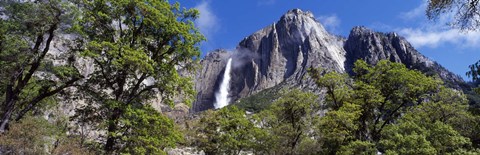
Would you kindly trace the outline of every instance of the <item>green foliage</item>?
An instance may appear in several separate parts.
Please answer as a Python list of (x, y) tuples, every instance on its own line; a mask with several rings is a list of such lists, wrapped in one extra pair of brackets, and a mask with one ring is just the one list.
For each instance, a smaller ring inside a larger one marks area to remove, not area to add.
[(470, 69), (471, 70), (466, 73), (467, 76), (472, 77), (473, 81), (477, 81), (479, 77), (480, 73), (479, 71), (480, 67), (480, 61), (477, 61), (477, 62), (469, 66)]
[(469, 139), (460, 135), (452, 126), (443, 123), (439, 121), (432, 123), (425, 122), (424, 124), (417, 124), (413, 121), (407, 121), (401, 120), (400, 123), (389, 125), (382, 134), (385, 137), (379, 142), (380, 148), (388, 154), (462, 154), (468, 152), (472, 153), (476, 151), (471, 149), (471, 143)]
[(452, 126), (439, 122), (435, 122), (435, 123), (428, 126), (426, 128), (430, 130), (427, 139), (431, 142), (432, 146), (436, 149), (438, 153), (443, 154), (450, 153), (454, 153), (461, 150), (468, 149), (471, 145), (470, 139), (464, 137), (457, 132)]
[(226, 107), (216, 111), (208, 110), (202, 114), (194, 133), (193, 133), (196, 140), (192, 143), (207, 154), (232, 154), (247, 153), (251, 152), (255, 154), (300, 154), (310, 154), (314, 153), (311, 149), (316, 146), (315, 140), (309, 137), (313, 126), (312, 122), (315, 119), (311, 117), (319, 108), (315, 94), (303, 92), (297, 89), (290, 90), (292, 91), (282, 90), (280, 93), (280, 98), (276, 100), (267, 108), (258, 113), (251, 115), (246, 115), (244, 110), (236, 107), (235, 105)]
[(276, 143), (272, 150), (289, 154), (293, 154), (298, 151), (297, 147), (303, 140), (308, 138), (309, 129), (313, 127), (312, 123), (314, 119), (314, 113), (319, 109), (319, 105), (317, 101), (317, 97), (313, 93), (303, 92), (297, 89), (294, 89), (289, 91), (283, 90), (282, 95), (278, 100), (274, 101), (268, 109), (263, 111), (258, 114), (258, 122), (263, 125), (263, 127), (271, 132), (273, 140), (275, 138)]
[(428, 94), (435, 92), (441, 84), (441, 81), (428, 77), (417, 71), (413, 70), (409, 70), (402, 64), (381, 60), (377, 65), (370, 67), (363, 61), (356, 61), (354, 70), (356, 74), (354, 78), (357, 82), (357, 90), (362, 91), (366, 89), (371, 91), (371, 95), (366, 94), (362, 96), (357, 96), (357, 104), (362, 104), (367, 105), (363, 111), (365, 111), (362, 121), (362, 124), (372, 124), (368, 127), (371, 132), (370, 134), (373, 140), (378, 140), (380, 133), (385, 125), (391, 123), (412, 107), (421, 103), (426, 98)]
[(427, 139), (428, 132), (423, 128), (414, 123), (410, 122), (405, 122), (398, 125), (394, 125), (388, 126), (383, 134), (384, 139), (380, 140), (379, 144), (383, 151), (387, 154), (436, 154), (437, 152), (435, 149)]
[[(205, 39), (193, 25), (193, 20), (197, 18), (199, 13), (194, 9), (181, 9), (178, 3), (172, 4), (164, 0), (144, 0), (140, 1), (122, 0), (82, 0), (79, 4), (83, 14), (80, 19), (75, 22), (74, 29), (81, 37), (78, 41), (84, 49), (81, 54), (85, 58), (93, 61), (94, 69), (81, 89), (86, 96), (87, 105), (78, 110), (78, 117), (81, 121), (90, 123), (98, 130), (106, 130), (104, 150), (109, 153), (120, 150), (130, 153), (158, 153), (165, 147), (172, 147), (179, 139), (177, 133), (173, 132), (172, 122), (157, 114), (147, 118), (146, 112), (153, 112), (146, 104), (158, 94), (161, 96), (161, 104), (173, 106), (173, 99), (183, 99), (183, 103), (190, 104), (193, 98), (194, 92), (193, 86), (190, 78), (181, 76), (178, 70), (193, 71), (200, 54), (198, 44)], [(141, 122), (127, 121), (131, 119)], [(155, 127), (151, 124), (160, 126)]]
[[(360, 60), (355, 63), (353, 82), (346, 80), (345, 76), (337, 73), (328, 73), (323, 76), (313, 76), (319, 86), (326, 88), (327, 92), (326, 104), (337, 103), (333, 106), (327, 106), (328, 110), (324, 117), (320, 118), (316, 130), (319, 145), (321, 145), (323, 154), (333, 154), (337, 153), (352, 154), (357, 150), (369, 150), (373, 152), (377, 149), (387, 154), (444, 154), (475, 153), (471, 143), (477, 141), (479, 135), (477, 131), (478, 127), (478, 118), (469, 112), (466, 97), (460, 92), (444, 87), (440, 81), (413, 70), (408, 70), (404, 65), (383, 60), (375, 66), (371, 66)], [(335, 102), (333, 98), (341, 98), (340, 102)]]
[(377, 149), (375, 148), (375, 144), (372, 143), (367, 141), (361, 141), (358, 140), (350, 142), (348, 145), (344, 145), (342, 146), (341, 147), (337, 153), (337, 154), (344, 155), (368, 155), (377, 154)]
[(352, 94), (350, 84), (351, 86), (350, 80), (347, 74), (342, 74), (335, 72), (329, 72), (324, 75), (321, 77), (316, 77), (319, 73), (318, 69), (310, 69), (310, 74), (318, 80), (315, 81), (318, 86), (323, 87), (326, 89), (328, 95), (326, 97), (325, 101), (327, 108), (339, 109), (342, 105)]
[(259, 128), (245, 115), (245, 111), (241, 110), (234, 106), (230, 106), (216, 111), (209, 110), (202, 114), (196, 134), (197, 134), (197, 146), (207, 154), (238, 154), (242, 151), (252, 151), (258, 153), (264, 152), (265, 150), (269, 148), (267, 141), (271, 140), (267, 133), (263, 130)]
[[(195, 59), (200, 55), (198, 43), (205, 38), (195, 29), (192, 20), (198, 17), (198, 11), (191, 9), (180, 9), (179, 4), (171, 4), (166, 1), (155, 1), (151, 0), (141, 1), (115, 1), (85, 0), (83, 6), (83, 11), (85, 15), (78, 23), (77, 28), (89, 41), (85, 44), (86, 49), (82, 54), (86, 57), (94, 60), (96, 69), (89, 79), (88, 84), (99, 85), (113, 90), (114, 98), (130, 102), (137, 100), (141, 101), (152, 97), (154, 92), (161, 92), (165, 104), (173, 105), (173, 97), (183, 92), (185, 96), (185, 103), (189, 104), (193, 95), (193, 90), (190, 78), (179, 76), (178, 69), (192, 70), (195, 66)], [(147, 85), (143, 82), (150, 77), (153, 84)], [(95, 92), (100, 95), (105, 92)], [(122, 88), (129, 88), (125, 92)], [(106, 94), (102, 98), (108, 98)]]
[[(0, 145), (17, 154), (24, 152), (26, 154), (47, 154), (45, 147), (52, 149), (54, 142), (58, 135), (56, 128), (46, 120), (41, 118), (36, 118), (30, 117), (25, 119), (20, 122), (12, 124), (8, 133), (0, 136)], [(37, 129), (35, 130), (28, 130), (30, 129)]]
[(0, 132), (4, 132), (9, 121), (13, 119), (20, 120), (29, 112), (43, 106), (44, 101), (54, 98), (58, 94), (63, 92), (67, 88), (73, 86), (76, 82), (82, 78), (74, 64), (75, 57), (77, 53), (73, 47), (74, 43), (67, 39), (62, 40), (64, 50), (56, 54), (57, 60), (62, 62), (54, 65), (49, 52), (54, 42), (60, 38), (59, 33), (69, 34), (69, 30), (72, 24), (72, 20), (76, 20), (78, 11), (71, 1), (63, 0), (40, 1), (36, 2), (32, 1), (2, 1), (2, 14), (5, 18), (0, 19), (0, 64), (2, 72), (0, 75), (0, 101), (4, 109), (2, 109)]
[[(326, 73), (321, 76), (318, 70), (309, 70), (315, 80), (317, 84), (326, 90), (325, 106), (321, 107), (314, 94), (294, 89), (290, 91), (284, 89), (278, 92), (279, 97), (259, 112), (247, 117), (243, 111), (237, 109), (235, 105), (216, 111), (206, 111), (198, 123), (200, 127), (196, 145), (208, 154), (239, 154), (242, 150), (246, 153), (271, 154), (377, 154), (378, 152), (386, 154), (479, 154), (476, 144), (479, 136), (479, 118), (468, 111), (467, 99), (462, 92), (444, 87), (441, 81), (427, 76), (415, 70), (408, 70), (404, 65), (381, 60), (376, 66), (371, 66), (362, 61), (358, 61), (354, 70), (356, 74), (351, 80), (345, 74), (335, 73)], [(249, 138), (243, 139), (239, 134)], [(245, 103), (251, 105), (256, 103)], [(244, 100), (250, 102), (254, 100)]]
[(324, 149), (322, 150), (323, 154), (332, 154), (336, 152), (341, 147), (348, 144), (355, 139), (355, 131), (358, 130), (359, 126), (357, 123), (361, 113), (362, 112), (359, 105), (352, 104), (348, 103), (344, 103), (340, 108), (340, 109), (327, 112), (325, 116), (320, 118), (320, 120), (318, 124), (317, 129), (319, 136), (319, 142)]
[(130, 107), (126, 108), (125, 116), (120, 119), (122, 126), (122, 130), (116, 132), (121, 133), (121, 137), (118, 138), (123, 140), (125, 146), (119, 151), (123, 153), (134, 154), (164, 154), (166, 153), (162, 150), (167, 147), (174, 147), (176, 142), (182, 140), (182, 134), (175, 130), (173, 121), (167, 117), (161, 114), (151, 107), (147, 105), (148, 106), (134, 108)]
[[(193, 20), (199, 17), (196, 9), (182, 9), (178, 3), (170, 3), (165, 0), (80, 0), (18, 1), (1, 1), (2, 15), (9, 18), (0, 18), (0, 100), (2, 108), (0, 132), (4, 131), (12, 117), (19, 121), (10, 124), (9, 131), (0, 135), (0, 150), (13, 154), (88, 154), (92, 153), (119, 154), (165, 154), (164, 149), (175, 147), (183, 138), (182, 133), (178, 132), (173, 121), (146, 104), (158, 94), (162, 97), (160, 103), (172, 106), (175, 99), (183, 99), (183, 103), (190, 104), (195, 93), (190, 79), (179, 75), (179, 70), (193, 71), (200, 55), (198, 44), (205, 39), (193, 25)], [(404, 65), (383, 60), (372, 66), (363, 61), (356, 61), (353, 79), (344, 74), (332, 72), (321, 74), (319, 70), (309, 70), (317, 85), (325, 89), (327, 95), (323, 104), (317, 103), (318, 96), (297, 89), (280, 91), (281, 86), (268, 89), (248, 98), (242, 99), (239, 104), (214, 111), (210, 110), (201, 115), (189, 138), (195, 137), (190, 143), (209, 154), (238, 154), (243, 153), (266, 154), (373, 154), (380, 152), (387, 154), (480, 154), (480, 117), (469, 112), (466, 97), (462, 93), (442, 86), (442, 82), (416, 71), (407, 69)], [(32, 114), (53, 109), (57, 95), (83, 78), (74, 64), (79, 52), (84, 59), (93, 61), (94, 67), (93, 73), (86, 77), (79, 89), (87, 103), (77, 110), (75, 120), (98, 131), (100, 144), (79, 139), (76, 135), (66, 135), (68, 122), (47, 120)], [(47, 53), (53, 40), (58, 39), (60, 33), (76, 35), (74, 40), (64, 40), (65, 49), (57, 59), (62, 60), (60, 65), (47, 58), (51, 56)], [(452, 2), (430, 1), (429, 10), (439, 14), (444, 10), (443, 6), (451, 7)], [(476, 63), (470, 66), (471, 71), (467, 74), (477, 81), (480, 65)], [(103, 152), (92, 152), (84, 146), (88, 143), (103, 145)], [(248, 116), (244, 110), (259, 112)]]
[(27, 117), (19, 122), (12, 123), (9, 131), (5, 134), (0, 135), (0, 147), (5, 154), (50, 154), (54, 153), (71, 154), (71, 153), (78, 154), (89, 154), (89, 150), (83, 147), (72, 138), (65, 135), (65, 129), (64, 127), (66, 122), (59, 120), (55, 122), (50, 122), (40, 117)]
[(449, 153), (454, 153), (460, 151), (467, 151), (472, 149), (472, 143), (478, 139), (478, 118), (467, 111), (468, 106), (465, 96), (457, 91), (445, 88), (441, 88), (441, 90), (430, 98), (430, 101), (416, 107), (411, 111), (406, 113), (401, 121), (408, 121), (416, 124), (428, 131), (427, 139), (438, 152), (442, 154)]
[(281, 94), (279, 93), (281, 89), (282, 85), (283, 84), (279, 84), (279, 85), (261, 91), (255, 94), (242, 98), (237, 102), (232, 105), (234, 105), (241, 109), (255, 113), (259, 112), (268, 108), (274, 100), (280, 98)]

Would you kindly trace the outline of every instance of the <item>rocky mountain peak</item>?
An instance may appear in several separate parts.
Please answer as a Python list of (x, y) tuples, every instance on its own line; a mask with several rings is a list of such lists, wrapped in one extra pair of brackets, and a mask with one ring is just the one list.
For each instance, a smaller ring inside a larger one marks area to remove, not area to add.
[[(230, 83), (229, 94), (231, 101), (250, 95), (265, 89), (271, 88), (287, 81), (294, 83), (306, 85), (309, 81), (304, 78), (309, 67), (319, 67), (340, 72), (344, 72), (345, 53), (343, 49), (343, 44), (336, 36), (329, 34), (319, 22), (314, 17), (312, 13), (298, 9), (293, 9), (284, 14), (278, 21), (256, 32), (242, 40), (237, 47), (236, 52), (231, 54), (233, 67), (231, 72), (232, 76)], [(196, 86), (198, 93), (197, 98), (192, 111), (199, 111), (207, 109), (211, 107), (215, 101), (214, 94), (223, 75), (226, 59), (215, 59), (222, 57), (223, 53), (217, 54), (208, 54), (202, 61), (202, 70), (196, 78)]]
[(354, 26), (350, 32), (350, 35), (356, 35), (369, 34), (373, 34), (374, 32), (374, 31), (364, 26), (355, 26), (355, 28)]
[(291, 34), (292, 36), (301, 41), (304, 41), (308, 36), (312, 35), (323, 36), (327, 34), (329, 34), (328, 33), (320, 22), (317, 21), (311, 12), (307, 11), (303, 11), (299, 9), (295, 9), (287, 11), (287, 13), (283, 15), (277, 23), (273, 25), (273, 29), (276, 30), (282, 30), (287, 32)]
[(231, 53), (230, 53), (226, 50), (222, 49), (219, 49), (215, 50), (211, 52), (207, 53), (207, 55), (205, 55), (205, 57), (201, 60), (204, 61), (221, 61), (226, 59), (229, 58)]
[(415, 50), (411, 44), (407, 42), (404, 38), (399, 36), (395, 33), (388, 33), (376, 32), (367, 28), (359, 26), (361, 27), (354, 27), (348, 37), (344, 47), (347, 52), (347, 56), (349, 59), (346, 69), (351, 70), (353, 63), (358, 59), (362, 59), (372, 64), (376, 64), (379, 60), (386, 59), (396, 62), (404, 63), (406, 66), (411, 68), (414, 64), (421, 63), (425, 63), (427, 66), (433, 63), (433, 62)]
[(301, 9), (295, 8), (297, 9), (288, 10), (287, 13), (282, 16), (282, 17), (289, 16), (300, 16), (298, 15), (307, 16), (313, 18), (314, 18), (313, 12), (312, 14), (310, 11), (302, 11)]
[[(357, 26), (352, 29), (344, 45), (347, 59), (345, 68), (347, 72), (352, 73), (351, 71), (353, 67), (354, 62), (360, 59), (365, 61), (370, 64), (375, 64), (379, 61), (385, 59), (395, 62), (402, 63), (407, 67), (411, 69), (416, 69), (432, 75), (437, 74), (441, 78), (448, 83), (463, 83), (463, 80), (458, 76), (449, 71), (420, 53), (403, 37), (394, 32), (387, 33), (377, 32), (362, 26)], [(457, 84), (456, 86), (452, 85), (451, 87), (460, 88)]]
[(384, 59), (405, 64), (408, 68), (420, 70), (428, 74), (436, 74), (449, 83), (463, 83), (462, 79), (421, 54), (404, 38), (394, 33), (387, 33), (377, 32), (362, 26), (354, 27), (346, 39), (328, 33), (320, 22), (316, 20), (312, 13), (298, 9), (293, 9), (284, 14), (277, 22), (262, 29), (243, 39), (239, 44), (234, 52), (227, 52), (223, 50), (219, 50), (209, 53), (201, 62), (202, 66), (195, 78), (196, 88), (198, 93), (192, 111), (200, 111), (212, 108), (215, 101), (214, 95), (217, 90), (223, 75), (228, 58), (232, 57), (232, 66), (229, 93), (230, 102), (280, 85), (285, 85), (318, 91), (322, 90), (316, 87), (313, 81), (307, 74), (308, 68), (321, 68), (331, 71), (351, 73), (355, 61), (361, 59), (370, 64), (375, 64), (380, 60)]
[(299, 9), (293, 9), (291, 10), (290, 10), (282, 16), (281, 17), (279, 22), (293, 23), (297, 23), (299, 24), (307, 22), (308, 23), (315, 23), (316, 20), (313, 14), (309, 11), (305, 11), (305, 12)]

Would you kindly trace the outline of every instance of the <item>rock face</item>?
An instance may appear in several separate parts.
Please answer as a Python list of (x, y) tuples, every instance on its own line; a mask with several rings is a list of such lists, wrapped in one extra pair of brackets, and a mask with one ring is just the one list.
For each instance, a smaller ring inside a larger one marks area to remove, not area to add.
[(386, 59), (394, 62), (403, 63), (407, 68), (419, 70), (429, 75), (438, 74), (449, 86), (460, 89), (460, 84), (465, 82), (460, 77), (447, 70), (436, 62), (432, 61), (420, 53), (404, 38), (393, 32), (387, 33), (375, 32), (364, 27), (354, 27), (351, 31), (349, 36), (345, 43), (344, 48), (347, 52), (346, 57), (345, 70), (352, 75), (352, 69), (356, 60), (361, 59), (370, 64), (375, 64), (380, 60)]
[(198, 69), (194, 79), (195, 81), (195, 88), (198, 94), (197, 93), (196, 99), (192, 107), (192, 111), (200, 111), (208, 109), (214, 108), (213, 104), (215, 101), (215, 93), (218, 89), (221, 81), (223, 77), (222, 77), (227, 61), (231, 54), (226, 51), (222, 50), (216, 50), (216, 51), (208, 53), (200, 63), (201, 68)]
[(215, 101), (214, 93), (218, 88), (219, 82), (221, 81), (227, 58), (232, 57), (232, 78), (230, 84), (229, 96), (232, 101), (237, 99), (277, 85), (286, 81), (295, 81), (300, 83), (308, 68), (311, 67), (321, 67), (340, 72), (344, 72), (345, 52), (341, 39), (328, 33), (318, 21), (317, 21), (310, 12), (304, 12), (298, 9), (294, 9), (283, 15), (279, 21), (260, 30), (242, 40), (234, 53), (229, 53), (217, 51), (207, 55), (201, 63), (202, 66), (196, 78), (196, 87), (198, 92), (197, 99), (193, 107), (192, 111), (200, 111), (212, 108)]
[(212, 108), (215, 101), (215, 95), (222, 77), (227, 60), (231, 57), (233, 66), (231, 72), (232, 76), (229, 94), (231, 101), (254, 94), (262, 90), (282, 84), (304, 88), (317, 89), (307, 74), (308, 68), (312, 67), (316, 68), (320, 67), (326, 70), (351, 73), (354, 61), (362, 59), (373, 65), (383, 59), (404, 63), (407, 67), (427, 72), (438, 73), (442, 79), (454, 83), (463, 83), (462, 79), (427, 58), (414, 49), (406, 40), (395, 33), (385, 33), (375, 32), (364, 27), (354, 27), (347, 39), (330, 34), (324, 28), (313, 16), (310, 12), (295, 9), (289, 11), (281, 17), (279, 21), (262, 29), (243, 39), (237, 47), (235, 52), (227, 52), (223, 50), (219, 50), (209, 53), (201, 62), (201, 66), (195, 78), (197, 97), (191, 110), (195, 112)]

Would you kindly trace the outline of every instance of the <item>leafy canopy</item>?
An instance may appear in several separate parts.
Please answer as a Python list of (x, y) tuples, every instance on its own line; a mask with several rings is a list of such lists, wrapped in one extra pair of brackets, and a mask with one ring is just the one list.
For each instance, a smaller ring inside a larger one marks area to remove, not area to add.
[[(335, 72), (325, 73), (324, 76), (314, 75), (318, 85), (325, 88), (327, 93), (325, 103), (327, 111), (324, 117), (319, 118), (316, 129), (318, 144), (322, 147), (321, 154), (349, 153), (362, 151), (373, 152), (379, 151), (388, 154), (452, 154), (475, 153), (476, 151), (471, 145), (477, 142), (478, 133), (472, 130), (478, 129), (478, 118), (467, 111), (466, 97), (461, 92), (442, 86), (442, 82), (432, 77), (428, 77), (417, 71), (407, 69), (403, 64), (395, 63), (383, 60), (372, 66), (360, 60), (355, 63), (353, 81), (349, 81), (347, 76)], [(317, 70), (310, 73), (319, 73)]]
[(166, 147), (172, 147), (179, 138), (172, 125), (171, 121), (149, 107), (149, 102), (157, 96), (162, 99), (160, 104), (173, 105), (173, 100), (178, 99), (187, 104), (191, 103), (194, 92), (190, 78), (179, 75), (181, 70), (187, 72), (193, 70), (200, 54), (198, 44), (204, 38), (193, 25), (193, 20), (198, 18), (198, 10), (181, 8), (177, 2), (172, 4), (165, 0), (82, 0), (80, 4), (83, 15), (76, 23), (75, 30), (82, 36), (83, 46), (82, 56), (86, 59), (93, 61), (94, 69), (81, 89), (84, 93), (87, 101), (86, 105), (78, 110), (79, 119), (94, 125), (97, 130), (106, 130), (104, 149), (108, 154), (118, 150), (134, 153), (159, 153)]

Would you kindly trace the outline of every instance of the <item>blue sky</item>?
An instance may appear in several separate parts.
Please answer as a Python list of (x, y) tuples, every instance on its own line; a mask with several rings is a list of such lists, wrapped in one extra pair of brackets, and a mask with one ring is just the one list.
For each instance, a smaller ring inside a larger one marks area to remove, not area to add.
[(425, 15), (426, 1), (400, 0), (307, 0), (302, 1), (296, 0), (243, 0), (239, 1), (221, 0), (179, 0), (182, 7), (199, 9), (201, 14), (196, 24), (202, 33), (207, 37), (207, 41), (202, 43), (201, 47), (203, 54), (216, 49), (234, 49), (239, 41), (260, 29), (279, 20), (280, 17), (289, 10), (299, 8), (305, 11), (311, 11), (315, 16), (331, 33), (347, 37), (350, 30), (355, 26), (365, 26), (371, 29), (382, 32), (396, 32), (406, 38), (419, 51), (431, 59), (439, 63), (451, 71), (459, 75), (468, 80), (464, 73), (468, 70), (468, 66), (480, 59), (479, 51), (480, 43), (480, 32), (476, 32), (462, 33), (445, 25), (451, 16), (444, 16), (435, 22), (427, 20)]

